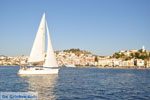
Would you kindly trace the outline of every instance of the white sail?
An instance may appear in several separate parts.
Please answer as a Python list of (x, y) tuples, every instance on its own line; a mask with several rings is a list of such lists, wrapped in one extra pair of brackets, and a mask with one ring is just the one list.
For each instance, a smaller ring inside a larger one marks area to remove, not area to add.
[(56, 57), (54, 53), (53, 46), (52, 48), (52, 43), (50, 39), (50, 36), (48, 26), (46, 22), (47, 34), (48, 42), (47, 53), (46, 60), (43, 66), (44, 67), (58, 67), (58, 65), (56, 61)]
[(44, 13), (39, 27), (36, 37), (34, 41), (34, 42), (30, 55), (28, 62), (37, 62), (44, 61), (45, 46), (45, 13)]

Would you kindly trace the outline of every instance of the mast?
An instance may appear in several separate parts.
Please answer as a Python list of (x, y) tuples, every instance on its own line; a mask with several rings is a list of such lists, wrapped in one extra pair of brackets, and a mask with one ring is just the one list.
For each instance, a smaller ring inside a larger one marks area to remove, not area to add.
[(47, 33), (48, 45), (47, 49), (47, 53), (46, 60), (43, 66), (44, 67), (58, 67), (58, 65), (56, 61), (56, 57), (54, 53), (53, 46), (52, 48), (52, 43), (50, 39), (50, 36), (48, 26), (46, 22)]
[(34, 43), (31, 51), (30, 56), (28, 60), (28, 62), (37, 62), (44, 61), (45, 46), (45, 13), (44, 13), (42, 18), (41, 21), (41, 22), (38, 29), (35, 40), (34, 39)]

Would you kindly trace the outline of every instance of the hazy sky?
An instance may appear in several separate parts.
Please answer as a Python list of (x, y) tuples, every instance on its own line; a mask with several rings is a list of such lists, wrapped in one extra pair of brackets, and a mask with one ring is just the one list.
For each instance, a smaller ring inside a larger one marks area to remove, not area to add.
[(150, 0), (0, 0), (0, 55), (15, 56), (25, 55), (29, 55), (33, 44), (34, 39), (40, 23), (43, 12), (45, 12), (50, 31), (54, 49), (57, 50), (61, 50), (73, 48), (79, 48), (83, 50), (86, 50), (98, 55), (103, 56), (109, 55), (122, 49), (140, 49), (145, 44), (146, 49), (150, 50)]

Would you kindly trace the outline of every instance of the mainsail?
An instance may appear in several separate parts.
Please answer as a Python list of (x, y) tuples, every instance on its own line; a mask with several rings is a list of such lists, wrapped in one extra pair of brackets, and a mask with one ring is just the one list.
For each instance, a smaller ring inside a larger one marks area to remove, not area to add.
[(44, 61), (44, 58), (45, 54), (44, 56), (45, 50), (45, 13), (44, 13), (40, 24), (39, 28), (37, 32), (36, 38), (35, 38), (34, 42), (30, 55), (28, 62), (37, 62)]
[(46, 22), (47, 33), (48, 45), (47, 49), (47, 53), (46, 60), (43, 66), (44, 67), (58, 67), (58, 65), (56, 61), (56, 57), (54, 53), (53, 46), (52, 48), (52, 43), (50, 39), (50, 36), (48, 26)]

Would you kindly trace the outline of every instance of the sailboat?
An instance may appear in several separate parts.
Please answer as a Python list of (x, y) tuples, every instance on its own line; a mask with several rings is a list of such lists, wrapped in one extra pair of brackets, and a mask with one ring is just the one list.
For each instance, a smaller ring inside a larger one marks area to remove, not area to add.
[[(45, 18), (45, 13), (44, 13), (36, 35), (30, 55), (29, 60), (28, 58), (28, 63), (33, 64), (38, 63), (39, 65), (42, 61), (43, 62), (45, 63), (41, 66), (43, 67), (33, 67), (33, 66), (29, 68), (28, 68), (24, 66), (24, 67), (19, 69), (18, 73), (19, 75), (26, 74), (24, 75), (33, 74), (58, 74), (59, 70), (58, 65), (57, 63), (55, 54), (53, 49), (52, 44), (50, 37), (49, 28), (48, 30), (48, 25)], [(47, 33), (47, 52), (45, 55), (45, 27), (46, 25)]]

